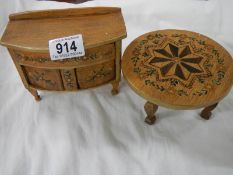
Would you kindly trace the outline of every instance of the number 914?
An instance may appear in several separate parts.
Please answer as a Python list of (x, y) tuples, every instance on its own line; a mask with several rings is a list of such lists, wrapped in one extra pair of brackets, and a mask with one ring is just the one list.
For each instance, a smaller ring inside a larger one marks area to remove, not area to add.
[(71, 41), (73, 42), (71, 44), (69, 48), (69, 44), (66, 42), (62, 45), (61, 43), (57, 43), (56, 45), (57, 53), (60, 54), (65, 50), (63, 49), (65, 49), (67, 53), (68, 53), (73, 50), (74, 51), (78, 50), (77, 49), (77, 47), (75, 41)]

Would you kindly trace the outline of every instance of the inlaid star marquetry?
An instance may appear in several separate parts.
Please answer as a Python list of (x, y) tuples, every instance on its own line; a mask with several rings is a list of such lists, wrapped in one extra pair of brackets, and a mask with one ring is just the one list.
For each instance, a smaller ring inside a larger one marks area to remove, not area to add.
[(190, 47), (188, 46), (182, 47), (180, 48), (174, 45), (169, 43), (170, 44), (167, 44), (165, 48), (161, 49), (154, 50), (154, 56), (149, 62), (149, 64), (159, 68), (162, 76), (164, 77), (171, 76), (175, 76), (183, 80), (187, 80), (190, 76), (191, 74), (202, 73), (204, 72), (200, 64), (203, 58), (192, 53)]
[(135, 92), (153, 104), (180, 109), (188, 109), (199, 108), (210, 104), (214, 104), (225, 95), (228, 93), (233, 81), (233, 69), (232, 58), (223, 47), (219, 45), (214, 41), (207, 37), (198, 33), (181, 30), (160, 30), (158, 31), (150, 32), (143, 35), (134, 40), (126, 49), (122, 58), (122, 70), (126, 80)]
[(159, 49), (150, 48), (148, 49), (150, 57), (146, 62), (146, 65), (157, 69), (159, 73), (159, 79), (166, 79), (170, 78), (177, 79), (183, 83), (184, 84), (189, 84), (193, 77), (200, 75), (206, 75), (207, 73), (203, 65), (205, 58), (194, 53), (192, 51), (189, 45), (184, 46), (180, 47), (177, 46), (168, 42), (163, 48)]

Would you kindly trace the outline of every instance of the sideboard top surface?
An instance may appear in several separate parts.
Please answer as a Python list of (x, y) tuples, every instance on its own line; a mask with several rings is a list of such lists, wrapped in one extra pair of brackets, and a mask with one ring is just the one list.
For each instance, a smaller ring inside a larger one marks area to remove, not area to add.
[(126, 37), (126, 30), (123, 17), (122, 16), (120, 8), (112, 7), (96, 7), (92, 8), (82, 8), (50, 10), (32, 11), (20, 13), (13, 14), (9, 16), (9, 22), (3, 35), (1, 39), (0, 44), (13, 49), (30, 51), (35, 52), (48, 52), (48, 41), (52, 39), (64, 37), (73, 35), (82, 34), (85, 48), (90, 48), (113, 42), (122, 39)]

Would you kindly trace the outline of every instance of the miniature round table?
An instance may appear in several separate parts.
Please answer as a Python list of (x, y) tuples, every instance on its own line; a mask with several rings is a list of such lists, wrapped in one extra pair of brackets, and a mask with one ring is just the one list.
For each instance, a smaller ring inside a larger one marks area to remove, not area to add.
[(134, 40), (127, 48), (124, 53), (122, 60), (122, 70), (125, 79), (133, 90), (147, 101), (144, 107), (147, 114), (145, 122), (152, 125), (156, 120), (155, 112), (156, 112), (159, 106), (175, 109), (191, 109), (204, 108), (201, 113), (201, 117), (208, 120), (211, 116), (211, 112), (217, 105), (219, 101), (228, 94), (233, 83), (233, 63), (231, 55), (220, 45), (216, 42), (209, 38), (200, 34), (194, 32), (179, 30), (162, 30), (158, 31), (147, 33)]

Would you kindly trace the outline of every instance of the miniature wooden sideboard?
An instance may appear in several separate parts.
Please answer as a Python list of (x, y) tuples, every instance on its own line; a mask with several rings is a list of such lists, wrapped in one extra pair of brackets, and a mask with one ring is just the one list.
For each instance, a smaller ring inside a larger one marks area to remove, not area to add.
[[(13, 14), (9, 16), (9, 22), (1, 39), (1, 44), (7, 47), (24, 85), (37, 101), (41, 99), (36, 90), (63, 91), (77, 91), (81, 89), (85, 89), (94, 87), (108, 83), (112, 83), (112, 94), (118, 94), (118, 87), (121, 75), (121, 40), (126, 37), (126, 30), (120, 8), (100, 7), (90, 8), (68, 9), (35, 11)], [(48, 45), (48, 41), (52, 39), (75, 35), (82, 33), (85, 51), (85, 56), (53, 61), (50, 59)]]

